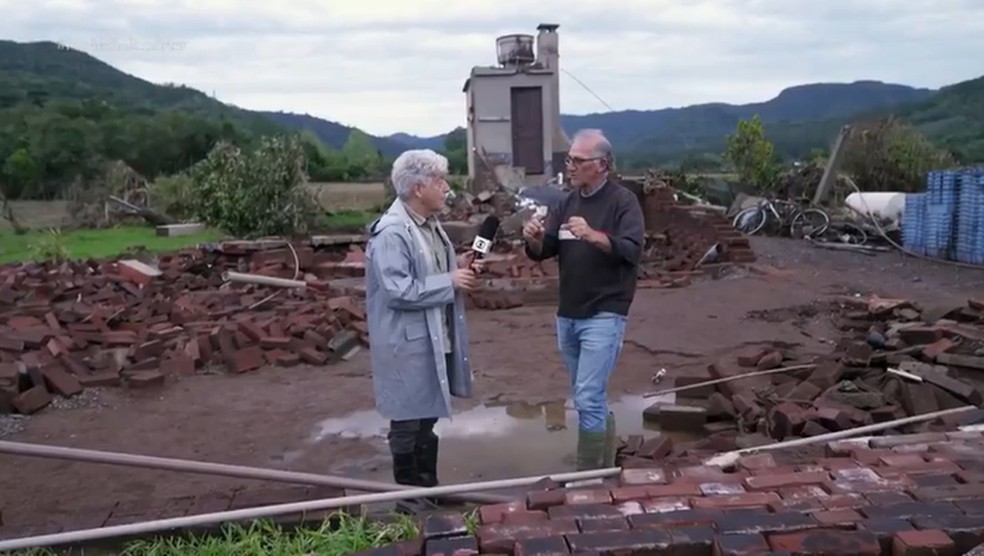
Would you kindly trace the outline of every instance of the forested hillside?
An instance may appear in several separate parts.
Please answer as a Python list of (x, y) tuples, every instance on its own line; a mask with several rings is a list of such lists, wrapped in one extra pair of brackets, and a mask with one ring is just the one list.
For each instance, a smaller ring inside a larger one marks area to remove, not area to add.
[[(255, 112), (231, 106), (187, 86), (153, 83), (125, 73), (89, 55), (48, 42), (22, 43), (0, 40), (0, 180), (8, 198), (57, 198), (76, 177), (91, 175), (107, 160), (121, 160), (149, 179), (178, 172), (203, 158), (218, 140), (246, 146), (262, 136), (299, 133), (304, 139), (309, 175), (316, 181), (360, 180), (383, 175), (388, 159), (409, 147), (445, 149), (458, 171), (464, 167), (464, 136), (461, 127), (452, 134), (422, 138), (403, 133), (377, 138), (354, 128), (320, 118), (286, 112)], [(563, 115), (563, 125), (570, 132), (583, 127), (602, 127), (617, 147), (622, 168), (637, 169), (663, 164), (687, 164), (695, 168), (720, 166), (726, 135), (734, 131), (738, 122), (758, 114), (777, 153), (785, 158), (801, 158), (829, 146), (842, 124), (894, 114), (913, 125), (937, 144), (949, 149), (959, 161), (984, 161), (984, 77), (934, 91), (870, 81), (841, 84), (813, 84), (788, 88), (769, 101), (746, 105), (710, 104), (651, 111), (625, 111), (579, 116)]]

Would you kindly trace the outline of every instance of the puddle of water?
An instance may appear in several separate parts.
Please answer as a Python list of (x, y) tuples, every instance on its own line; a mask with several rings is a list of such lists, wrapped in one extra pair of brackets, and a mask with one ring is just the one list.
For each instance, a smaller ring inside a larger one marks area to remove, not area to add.
[[(569, 471), (573, 469), (577, 435), (577, 415), (570, 400), (539, 404), (519, 403), (480, 406), (455, 413), (452, 419), (441, 419), (434, 429), (441, 439), (439, 471), (444, 484), (478, 480), (486, 480)], [(375, 411), (361, 411), (342, 418), (332, 418), (319, 422), (308, 443), (316, 444), (331, 436), (369, 440), (379, 447), (379, 456), (370, 462), (348, 462), (341, 467), (345, 475), (391, 481), (388, 451), (385, 438), (388, 422)], [(623, 436), (635, 434), (655, 435), (660, 429), (643, 421), (642, 410), (655, 403), (674, 403), (675, 395), (657, 397), (627, 396), (609, 403), (610, 409), (615, 415), (618, 435)], [(691, 441), (696, 438), (692, 434), (668, 432), (673, 441)]]

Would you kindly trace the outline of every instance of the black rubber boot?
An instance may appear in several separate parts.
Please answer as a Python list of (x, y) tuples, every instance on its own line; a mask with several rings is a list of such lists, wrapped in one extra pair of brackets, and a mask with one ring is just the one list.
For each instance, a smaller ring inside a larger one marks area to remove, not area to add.
[(439, 441), (437, 436), (431, 433), (431, 435), (417, 444), (415, 453), (417, 462), (418, 472), (418, 485), (426, 487), (433, 487), (439, 485), (437, 474), (438, 457), (439, 449)]
[[(437, 472), (438, 467), (439, 445), (439, 437), (432, 432), (426, 438), (419, 441), (417, 446), (418, 484), (424, 487), (435, 487), (440, 485)], [(447, 502), (439, 498), (428, 497), (427, 501), (435, 505), (440, 505)]]
[[(393, 453), (393, 471), (394, 479), (397, 484), (418, 487), (420, 486), (420, 473), (416, 455), (415, 453), (403, 454)], [(402, 500), (396, 502), (396, 512), (413, 515), (423, 512), (435, 509), (435, 505), (422, 498)]]

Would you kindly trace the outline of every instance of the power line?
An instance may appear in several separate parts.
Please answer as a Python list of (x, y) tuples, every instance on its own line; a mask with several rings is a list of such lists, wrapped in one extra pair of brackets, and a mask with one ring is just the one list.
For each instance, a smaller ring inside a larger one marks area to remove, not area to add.
[(592, 90), (584, 83), (564, 68), (560, 68), (562, 72), (566, 74), (570, 77), (588, 92), (592, 95), (600, 102), (611, 111), (614, 112), (617, 111), (613, 108), (606, 102), (597, 94)]

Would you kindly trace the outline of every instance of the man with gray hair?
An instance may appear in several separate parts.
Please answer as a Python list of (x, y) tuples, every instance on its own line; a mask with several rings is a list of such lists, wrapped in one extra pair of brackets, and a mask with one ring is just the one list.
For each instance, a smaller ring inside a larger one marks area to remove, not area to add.
[(641, 207), (635, 195), (612, 179), (614, 160), (611, 145), (600, 130), (582, 130), (574, 136), (566, 161), (567, 169), (574, 189), (544, 223), (534, 217), (523, 229), (527, 255), (534, 260), (540, 261), (556, 256), (559, 264), (559, 305), (557, 315), (558, 346), (563, 361), (570, 375), (575, 407), (578, 413), (579, 429), (577, 452), (577, 468), (581, 470), (614, 466), (616, 437), (614, 416), (609, 412), (607, 402), (607, 382), (618, 360), (623, 340), (628, 312), (635, 295), (637, 269), (645, 239), (644, 219)]
[[(392, 165), (391, 178), (397, 197), (384, 214), (369, 226), (369, 239), (366, 254), (366, 299), (372, 374), (377, 410), (391, 421), (387, 437), (393, 463), (394, 480), (399, 484), (426, 487), (437, 486), (438, 438), (434, 431), (437, 419), (451, 416), (451, 396), (469, 397), (473, 394), (463, 294), (477, 286), (476, 270), (479, 264), (469, 252), (457, 258), (453, 246), (437, 218), (449, 193), (447, 159), (431, 150), (410, 150), (401, 154)], [(405, 511), (416, 511), (424, 500), (398, 508)]]

